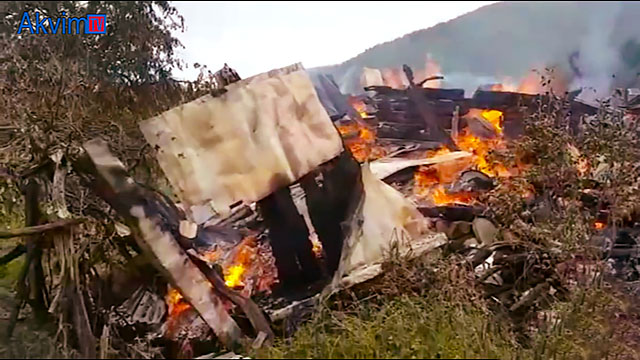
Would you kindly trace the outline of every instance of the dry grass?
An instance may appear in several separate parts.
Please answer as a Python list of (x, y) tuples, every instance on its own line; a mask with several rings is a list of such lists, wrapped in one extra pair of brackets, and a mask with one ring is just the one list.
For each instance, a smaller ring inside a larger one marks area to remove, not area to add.
[[(542, 322), (540, 328), (525, 342), (521, 341), (521, 335), (514, 332), (509, 321), (498, 317), (492, 312), (469, 280), (469, 272), (452, 260), (440, 260), (436, 263), (423, 260), (401, 266), (396, 262), (386, 275), (372, 284), (366, 284), (370, 294), (366, 299), (357, 299), (364, 293), (364, 287), (338, 299), (332, 299), (323, 305), (310, 321), (302, 326), (292, 338), (278, 340), (274, 347), (250, 355), (257, 358), (487, 358), (510, 359), (636, 359), (640, 354), (628, 339), (627, 329), (632, 330), (633, 321), (620, 321), (620, 319), (636, 319), (619, 294), (597, 286), (576, 290), (566, 302), (556, 303), (546, 314), (554, 314), (554, 321)], [(431, 284), (416, 292), (416, 286), (407, 286), (418, 278)], [(435, 271), (429, 271), (429, 263)]]

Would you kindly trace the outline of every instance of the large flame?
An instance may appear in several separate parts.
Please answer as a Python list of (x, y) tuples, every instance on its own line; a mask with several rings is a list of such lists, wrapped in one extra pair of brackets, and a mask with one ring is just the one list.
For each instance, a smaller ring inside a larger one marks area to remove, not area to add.
[[(503, 112), (496, 110), (487, 110), (473, 109), (469, 112), (471, 116), (479, 115), (492, 125), (498, 138), (483, 140), (472, 134), (468, 127), (464, 129), (453, 139), (459, 149), (472, 153), (474, 157), (427, 166), (421, 166), (414, 174), (414, 192), (418, 197), (430, 198), (435, 205), (443, 205), (455, 203), (470, 204), (474, 199), (474, 194), (464, 192), (448, 193), (444, 185), (456, 181), (459, 177), (460, 173), (468, 169), (473, 168), (490, 176), (507, 177), (511, 175), (508, 169), (501, 164), (493, 163), (488, 160), (489, 153), (493, 150), (503, 147), (504, 143), (501, 137), (503, 132), (502, 124)], [(448, 148), (444, 147), (436, 151), (427, 153), (427, 158), (449, 152)]]
[(237, 246), (235, 255), (232, 260), (231, 264), (225, 268), (224, 275), (226, 286), (232, 288), (245, 286), (243, 282), (245, 272), (251, 261), (256, 255), (256, 240), (254, 236), (248, 236), (242, 240), (242, 242)]
[(358, 162), (364, 162), (370, 160), (374, 160), (383, 157), (386, 153), (385, 149), (376, 145), (376, 136), (373, 130), (354, 122), (352, 123), (337, 126), (338, 130), (343, 137), (345, 142), (345, 144)]
[[(269, 291), (277, 281), (277, 271), (275, 267), (274, 259), (268, 247), (263, 244), (259, 244), (254, 236), (247, 236), (223, 259), (219, 249), (214, 250), (204, 253), (203, 257), (212, 262), (216, 262), (222, 265), (225, 284), (227, 287), (236, 289), (241, 288), (242, 295), (250, 297), (254, 290), (261, 291)], [(165, 297), (165, 301), (168, 306), (168, 314), (171, 322), (186, 310), (192, 307), (178, 290), (170, 286)]]
[(474, 160), (477, 170), (482, 172), (490, 176), (510, 176), (509, 172), (505, 167), (500, 164), (493, 163), (489, 163), (488, 156), (492, 150), (501, 148), (505, 145), (501, 136), (503, 132), (502, 124), (503, 118), (503, 113), (498, 110), (484, 110), (472, 109), (467, 116), (473, 116), (479, 113), (482, 118), (492, 125), (494, 130), (498, 137), (494, 139), (481, 139), (471, 133), (468, 127), (460, 132), (454, 140), (459, 148), (474, 154)]
[(568, 80), (565, 75), (565, 74), (560, 71), (555, 71), (551, 74), (547, 74), (547, 80), (545, 85), (542, 84), (542, 76), (536, 71), (531, 71), (518, 82), (515, 82), (511, 77), (504, 77), (500, 84), (496, 84), (491, 87), (491, 91), (515, 92), (532, 95), (537, 95), (543, 93), (547, 90), (552, 90), (557, 94), (561, 94), (568, 90)]
[(503, 115), (502, 111), (496, 110), (482, 110), (481, 116), (492, 124), (496, 131), (499, 135), (503, 133), (502, 123)]
[(451, 194), (447, 192), (443, 185), (440, 184), (431, 190), (431, 196), (435, 205), (443, 205), (456, 203), (459, 204), (471, 204), (474, 199), (474, 194), (467, 192), (459, 192)]

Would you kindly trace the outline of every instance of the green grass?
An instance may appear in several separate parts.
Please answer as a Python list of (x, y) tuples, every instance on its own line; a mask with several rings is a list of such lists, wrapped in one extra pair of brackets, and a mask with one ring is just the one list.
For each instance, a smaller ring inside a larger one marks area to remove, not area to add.
[[(434, 277), (422, 272), (424, 282), (433, 282), (419, 291), (407, 285), (416, 282), (416, 276), (421, 272), (402, 265), (402, 271), (393, 271), (377, 284), (368, 285), (375, 288), (373, 298), (348, 302), (333, 300), (321, 306), (315, 316), (301, 327), (292, 338), (276, 340), (275, 346), (249, 355), (255, 358), (488, 358), (509, 359), (639, 359), (640, 353), (628, 338), (629, 332), (637, 333), (639, 319), (623, 300), (621, 294), (597, 286), (575, 291), (566, 302), (558, 302), (549, 310), (559, 321), (543, 323), (526, 344), (517, 341), (517, 334), (512, 330), (510, 321), (499, 319), (487, 309), (486, 304), (465, 278), (464, 271), (451, 264), (436, 267), (442, 271)], [(620, 314), (627, 314), (620, 320), (613, 321)], [(390, 284), (396, 284), (396, 289), (389, 289)], [(404, 290), (412, 289), (405, 294), (398, 294)]]
[(506, 330), (498, 324), (489, 322), (482, 309), (471, 304), (466, 305), (442, 303), (438, 296), (424, 298), (403, 296), (379, 307), (365, 304), (359, 305), (354, 313), (348, 314), (326, 310), (308, 324), (302, 327), (291, 340), (283, 340), (257, 356), (280, 358), (455, 358), (484, 357), (505, 359), (511, 358), (512, 350), (517, 347)]

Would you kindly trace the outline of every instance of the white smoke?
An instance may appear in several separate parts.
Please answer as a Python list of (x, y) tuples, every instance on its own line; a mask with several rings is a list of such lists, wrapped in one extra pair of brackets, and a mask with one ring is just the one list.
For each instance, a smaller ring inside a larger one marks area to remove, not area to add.
[(619, 14), (622, 8), (622, 2), (616, 2), (612, 1), (603, 6), (603, 11), (588, 11), (586, 32), (580, 44), (579, 55), (577, 63), (583, 76), (576, 78), (570, 88), (584, 88), (580, 96), (584, 100), (593, 101), (610, 95), (613, 76), (621, 64), (618, 53), (611, 42), (611, 36)]

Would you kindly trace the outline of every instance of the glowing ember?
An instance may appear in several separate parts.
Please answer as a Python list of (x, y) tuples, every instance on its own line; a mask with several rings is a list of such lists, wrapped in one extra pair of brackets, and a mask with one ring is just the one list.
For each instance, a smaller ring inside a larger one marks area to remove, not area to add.
[(594, 228), (598, 230), (600, 230), (604, 229), (606, 225), (605, 223), (600, 221), (596, 221), (594, 224)]
[(318, 235), (314, 233), (311, 237), (310, 235), (310, 240), (312, 244), (312, 250), (314, 254), (318, 259), (322, 256), (322, 252), (323, 250), (322, 245), (317, 236)]
[[(277, 281), (277, 272), (274, 259), (269, 245), (264, 243), (259, 243), (254, 236), (247, 236), (223, 259), (221, 255), (222, 250), (218, 249), (201, 254), (205, 259), (222, 264), (225, 285), (230, 288), (242, 288), (240, 291), (243, 296), (250, 297), (254, 291), (268, 292)], [(183, 312), (191, 308), (191, 306), (177, 289), (168, 286), (165, 301), (168, 307), (168, 316), (169, 326), (172, 327)]]

